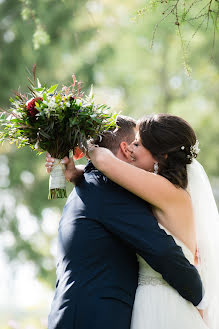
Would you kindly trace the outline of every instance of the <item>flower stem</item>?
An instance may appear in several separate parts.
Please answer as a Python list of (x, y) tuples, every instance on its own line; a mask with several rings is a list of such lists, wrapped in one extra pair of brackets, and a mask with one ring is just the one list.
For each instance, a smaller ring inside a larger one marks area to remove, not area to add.
[(50, 189), (49, 191), (48, 198), (49, 200), (53, 199), (62, 198), (67, 198), (67, 194), (66, 189), (62, 189), (56, 188), (58, 189)]

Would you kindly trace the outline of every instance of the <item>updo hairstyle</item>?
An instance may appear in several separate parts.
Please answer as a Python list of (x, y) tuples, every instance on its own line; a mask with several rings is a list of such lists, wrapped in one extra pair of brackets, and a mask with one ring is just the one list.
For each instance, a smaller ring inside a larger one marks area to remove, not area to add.
[(141, 141), (142, 145), (148, 150), (149, 150), (158, 163), (159, 168), (158, 170), (158, 174), (166, 178), (175, 185), (184, 189), (188, 186), (188, 182), (186, 165), (191, 163), (193, 158), (197, 158), (196, 148), (193, 147), (198, 142), (194, 131), (190, 125), (183, 119), (177, 116), (166, 114), (155, 114), (143, 118), (138, 124)]

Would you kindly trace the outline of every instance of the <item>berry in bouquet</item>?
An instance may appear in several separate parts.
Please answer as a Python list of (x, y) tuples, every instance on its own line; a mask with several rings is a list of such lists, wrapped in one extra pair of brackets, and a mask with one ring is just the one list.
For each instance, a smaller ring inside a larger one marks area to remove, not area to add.
[(29, 92), (26, 95), (16, 91), (16, 99), (10, 98), (11, 108), (5, 111), (1, 111), (0, 120), (1, 127), (0, 136), (0, 143), (8, 139), (11, 143), (15, 142), (18, 148), (28, 145), (39, 154), (45, 151), (49, 152), (52, 157), (56, 159), (50, 176), (49, 187), (49, 199), (60, 198), (66, 197), (66, 191), (65, 168), (61, 161), (65, 156), (69, 156), (70, 151), (78, 158), (87, 151), (87, 140), (96, 138), (106, 131), (116, 126), (115, 122), (117, 114), (110, 114), (108, 105), (102, 104), (96, 105), (94, 102), (94, 96), (92, 90), (88, 96), (84, 95), (81, 91), (81, 83), (76, 81), (76, 76), (72, 75), (73, 81), (70, 86), (63, 86), (58, 92), (58, 84), (48, 88), (46, 85), (42, 86), (37, 78), (37, 86), (35, 80), (35, 67), (33, 67), (33, 78), (30, 82)]

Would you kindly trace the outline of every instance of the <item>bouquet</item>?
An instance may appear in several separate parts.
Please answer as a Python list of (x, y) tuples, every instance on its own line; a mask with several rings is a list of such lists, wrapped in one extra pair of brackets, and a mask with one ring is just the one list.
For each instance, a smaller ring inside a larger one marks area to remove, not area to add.
[(89, 95), (85, 97), (81, 90), (81, 83), (77, 81), (75, 75), (72, 76), (74, 82), (69, 86), (64, 86), (58, 92), (58, 84), (54, 85), (48, 88), (46, 85), (42, 86), (37, 78), (37, 87), (35, 81), (35, 70), (33, 67), (33, 80), (28, 79), (31, 84), (28, 94), (22, 94), (16, 91), (16, 99), (10, 98), (13, 107), (6, 111), (1, 111), (0, 120), (2, 127), (0, 134), (0, 143), (8, 139), (11, 143), (15, 142), (18, 148), (28, 145), (40, 154), (46, 150), (56, 159), (50, 176), (49, 191), (48, 199), (61, 198), (66, 197), (66, 182), (64, 173), (65, 169), (61, 161), (62, 157), (69, 156), (70, 150), (78, 158), (86, 152), (87, 148), (87, 139), (96, 138), (105, 131), (114, 127), (117, 114), (112, 115), (108, 113), (109, 108), (106, 104), (95, 105), (92, 89)]

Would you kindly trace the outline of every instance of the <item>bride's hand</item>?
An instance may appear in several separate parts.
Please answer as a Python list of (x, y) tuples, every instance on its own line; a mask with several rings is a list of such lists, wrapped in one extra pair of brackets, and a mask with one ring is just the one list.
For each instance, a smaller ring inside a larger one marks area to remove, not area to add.
[(88, 156), (93, 164), (98, 170), (103, 171), (104, 169), (104, 165), (108, 163), (112, 157), (114, 157), (113, 153), (109, 150), (105, 148), (101, 147), (100, 147), (97, 145), (90, 145), (88, 149)]
[[(47, 151), (46, 156), (46, 161), (45, 165), (47, 173), (49, 173), (50, 174), (53, 168), (54, 163), (56, 158), (52, 157), (51, 156)], [(61, 162), (63, 164), (66, 166), (66, 169), (73, 169), (76, 167), (74, 165), (74, 168), (70, 168), (72, 167), (72, 165), (71, 163), (69, 167), (69, 164), (70, 160), (67, 156), (63, 158)]]
[[(66, 180), (74, 183), (79, 180), (79, 179), (83, 174), (83, 168), (77, 168), (74, 163), (73, 158), (68, 158), (67, 156), (63, 158), (61, 162), (65, 165), (65, 176)], [(45, 166), (48, 174), (49, 173), (50, 173), (52, 169), (54, 162), (55, 159), (48, 153), (46, 155), (46, 162)]]

